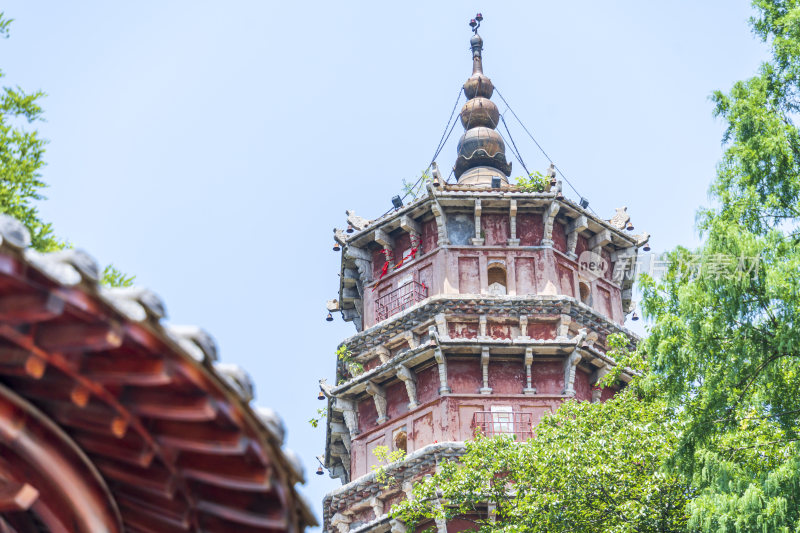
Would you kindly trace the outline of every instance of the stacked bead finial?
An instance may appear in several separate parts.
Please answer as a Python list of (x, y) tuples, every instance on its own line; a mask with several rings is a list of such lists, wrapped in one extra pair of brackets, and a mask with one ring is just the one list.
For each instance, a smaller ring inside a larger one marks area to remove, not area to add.
[(491, 80), (483, 74), (482, 61), (483, 40), (477, 31), (483, 18), (479, 12), (470, 22), (474, 34), (470, 40), (473, 62), (472, 76), (465, 82), (463, 88), (467, 101), (461, 111), (460, 118), (465, 131), (460, 140), (457, 148), (458, 154), (455, 167), (455, 175), (460, 184), (466, 184), (490, 186), (492, 178), (501, 178), (501, 182), (506, 183), (511, 171), (511, 164), (506, 161), (503, 138), (495, 130), (499, 121), (499, 112), (496, 105), (490, 99), (494, 90)]

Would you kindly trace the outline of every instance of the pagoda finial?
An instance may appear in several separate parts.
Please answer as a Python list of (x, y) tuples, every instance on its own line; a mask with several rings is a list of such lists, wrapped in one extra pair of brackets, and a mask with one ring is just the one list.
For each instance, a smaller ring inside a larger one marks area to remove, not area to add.
[(482, 73), (482, 56), (481, 54), (483, 46), (482, 47), (483, 42), (478, 32), (483, 17), (481, 13), (477, 13), (475, 18), (470, 20), (469, 24), (472, 28), (473, 34), (474, 34), (470, 41), (473, 57), (473, 74)]
[(455, 168), (455, 175), (459, 183), (484, 186), (489, 186), (495, 178), (500, 178), (501, 183), (508, 183), (506, 177), (511, 173), (511, 165), (506, 161), (502, 137), (495, 130), (499, 120), (499, 112), (495, 104), (490, 100), (494, 89), (491, 80), (483, 74), (482, 63), (483, 40), (478, 32), (483, 16), (480, 12), (469, 23), (473, 32), (470, 42), (473, 60), (472, 76), (465, 83), (463, 88), (467, 101), (460, 114), (462, 124), (466, 131), (459, 141), (457, 158)]

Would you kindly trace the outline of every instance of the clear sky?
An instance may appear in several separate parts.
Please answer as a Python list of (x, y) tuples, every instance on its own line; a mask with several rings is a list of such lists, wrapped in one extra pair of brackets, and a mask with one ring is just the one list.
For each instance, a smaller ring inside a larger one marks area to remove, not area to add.
[[(112, 262), (165, 299), (172, 323), (200, 324), (216, 337), (223, 361), (245, 366), (256, 382), (257, 403), (277, 408), (288, 426), (288, 445), (304, 458), (309, 482), (303, 490), (320, 516), (322, 496), (339, 482), (314, 475), (325, 434), (306, 423), (324, 403), (316, 401), (318, 378), (333, 380), (336, 343), (355, 332), (349, 323), (325, 323), (325, 300), (337, 297), (339, 255), (331, 250), (333, 226), (343, 227), (345, 208), (372, 219), (386, 212), (403, 179), (415, 179), (430, 161), (460, 87), (471, 72), (468, 19), (483, 11), (484, 71), (597, 214), (610, 219), (616, 207), (627, 205), (636, 229), (651, 232), (654, 251), (699, 242), (692, 226), (720, 157), (722, 125), (711, 116), (710, 92), (752, 75), (765, 54), (765, 46), (752, 37), (747, 21), (751, 13), (747, 0), (516, 2), (377, 2), (141, 1), (135, 2), (9, 0), (2, 7), (14, 21), (11, 38), (0, 43), (0, 67), (8, 74), (5, 83), (46, 91), (46, 122), (38, 127), (49, 141), (44, 179), (51, 185), (40, 211), (57, 232), (104, 263)], [(528, 169), (545, 170), (548, 162), (512, 119), (509, 124)], [(437, 161), (449, 172), (461, 130), (459, 125)], [(495, 95), (501, 113), (507, 109)]]

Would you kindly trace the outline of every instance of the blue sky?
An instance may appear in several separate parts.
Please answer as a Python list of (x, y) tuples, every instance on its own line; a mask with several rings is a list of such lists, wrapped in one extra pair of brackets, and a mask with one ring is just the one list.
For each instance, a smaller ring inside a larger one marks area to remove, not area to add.
[[(49, 141), (44, 179), (51, 185), (40, 211), (57, 232), (104, 263), (112, 262), (166, 299), (171, 322), (199, 324), (215, 335), (223, 360), (245, 366), (256, 382), (258, 403), (276, 408), (288, 425), (288, 445), (304, 458), (310, 483), (303, 490), (320, 512), (322, 495), (339, 483), (313, 474), (325, 434), (306, 423), (318, 407), (316, 380), (333, 375), (336, 343), (353, 333), (351, 324), (324, 322), (326, 300), (337, 296), (339, 255), (331, 251), (333, 226), (343, 226), (345, 208), (371, 219), (387, 211), (404, 178), (413, 180), (431, 159), (460, 86), (471, 72), (468, 19), (483, 11), (484, 71), (597, 214), (610, 219), (616, 207), (627, 205), (636, 229), (651, 232), (654, 251), (698, 243), (693, 227), (696, 208), (708, 204), (706, 192), (721, 153), (722, 125), (711, 116), (710, 92), (752, 75), (765, 54), (765, 46), (753, 38), (748, 25), (749, 3), (745, 0), (576, 2), (320, 2), (84, 1), (79, 3), (9, 0), (2, 7), (14, 21), (11, 38), (0, 43), (0, 66), (7, 75), (4, 83), (49, 93), (43, 103), (48, 121), (38, 127)], [(512, 119), (508, 124), (529, 169), (545, 170), (548, 162)], [(443, 170), (452, 167), (459, 126), (437, 160)]]

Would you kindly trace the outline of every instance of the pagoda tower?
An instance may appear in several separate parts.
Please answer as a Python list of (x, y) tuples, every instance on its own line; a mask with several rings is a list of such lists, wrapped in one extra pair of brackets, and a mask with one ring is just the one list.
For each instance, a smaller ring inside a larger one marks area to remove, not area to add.
[[(595, 385), (614, 363), (605, 353), (607, 336), (620, 331), (636, 338), (624, 325), (626, 315), (632, 311), (631, 289), (637, 249), (647, 243), (647, 236), (630, 236), (631, 225), (623, 207), (611, 220), (603, 220), (563, 195), (553, 165), (542, 191), (508, 184), (511, 170), (497, 126), (500, 113), (491, 99), (495, 87), (483, 71), (479, 16), (472, 23), (472, 73), (463, 86), (467, 100), (459, 116), (465, 131), (459, 142), (454, 170), (457, 184), (443, 183), (435, 167), (425, 195), (371, 222), (347, 210), (347, 231), (334, 230), (337, 247), (342, 249), (339, 298), (329, 302), (329, 310), (354, 323), (357, 333), (340, 344), (336, 384), (320, 383), (328, 408), (324, 468), (343, 485), (326, 495), (322, 506), (325, 532), (402, 532), (406, 526), (388, 516), (391, 505), (409, 496), (414, 482), (433, 472), (440, 461), (464, 454), (464, 442), (476, 435), (514, 434), (519, 441), (532, 437), (535, 423), (565, 400), (604, 401), (631, 377), (623, 373), (619, 386), (601, 389)], [(384, 467), (394, 482), (381, 484), (372, 469), (381, 462), (374, 452), (380, 446), (405, 452), (405, 459)], [(471, 522), (436, 524), (440, 533), (470, 529)]]

